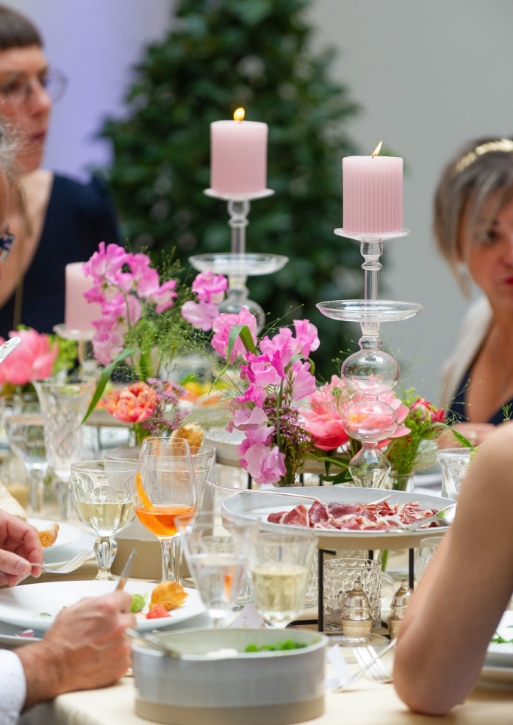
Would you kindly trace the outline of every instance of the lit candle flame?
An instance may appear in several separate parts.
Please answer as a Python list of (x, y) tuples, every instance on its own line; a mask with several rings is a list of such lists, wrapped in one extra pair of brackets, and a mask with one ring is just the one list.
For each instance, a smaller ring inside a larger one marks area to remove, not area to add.
[(381, 140), (373, 152), (371, 156), (373, 158), (379, 154), (382, 146), (382, 142)]
[(244, 120), (245, 116), (245, 109), (241, 107), (239, 107), (234, 111), (233, 118), (236, 121), (240, 121)]

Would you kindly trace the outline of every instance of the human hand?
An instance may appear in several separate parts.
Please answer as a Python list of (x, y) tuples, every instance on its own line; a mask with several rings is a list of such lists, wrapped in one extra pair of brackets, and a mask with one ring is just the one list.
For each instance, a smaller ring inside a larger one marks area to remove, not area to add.
[[(497, 430), (496, 426), (486, 423), (474, 423), (466, 422), (456, 424), (451, 427), (464, 436), (472, 446), (477, 446), (484, 442), (493, 432)], [(449, 430), (445, 430), (438, 440), (438, 448), (441, 449), (461, 447), (461, 444)]]
[(6, 584), (14, 586), (31, 574), (35, 577), (39, 577), (41, 573), (40, 567), (29, 564), (43, 564), (43, 550), (36, 529), (25, 522), (3, 511), (0, 511), (0, 585)]
[(136, 627), (136, 616), (130, 613), (132, 598), (130, 594), (120, 591), (98, 598), (88, 598), (62, 610), (41, 642), (19, 648), (17, 652), (24, 668), (27, 682), (27, 696), (25, 707), (50, 699), (60, 694), (75, 690), (92, 689), (109, 685), (125, 674), (131, 663), (131, 645), (124, 636), (125, 629)]

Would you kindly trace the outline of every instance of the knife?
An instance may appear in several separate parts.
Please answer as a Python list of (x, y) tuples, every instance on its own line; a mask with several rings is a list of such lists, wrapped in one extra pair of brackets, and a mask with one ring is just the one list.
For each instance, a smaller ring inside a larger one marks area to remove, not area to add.
[(117, 585), (115, 591), (123, 590), (128, 579), (131, 571), (134, 558), (136, 554), (136, 548), (133, 549), (122, 571)]
[(14, 337), (4, 342), (0, 347), (0, 363), (4, 361), (16, 348), (21, 342), (21, 337)]

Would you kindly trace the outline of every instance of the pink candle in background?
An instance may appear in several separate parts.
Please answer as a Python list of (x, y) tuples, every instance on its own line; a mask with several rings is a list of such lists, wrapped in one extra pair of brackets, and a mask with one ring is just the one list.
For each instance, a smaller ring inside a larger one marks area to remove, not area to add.
[(92, 321), (101, 319), (101, 306), (97, 303), (88, 303), (84, 296), (84, 292), (88, 290), (92, 287), (93, 281), (91, 277), (86, 277), (83, 271), (84, 262), (79, 262), (66, 265), (65, 272), (65, 324), (67, 329), (87, 332), (95, 329), (92, 324)]
[(362, 234), (392, 233), (403, 230), (402, 208), (403, 186), (403, 159), (398, 157), (377, 156), (357, 156), (342, 158), (343, 180), (343, 228), (347, 233)]
[[(265, 191), (267, 184), (267, 147), (268, 127), (265, 123), (241, 120), (223, 120), (211, 123), (211, 189), (222, 195), (237, 194), (251, 194)], [(238, 117), (239, 111), (242, 118), (244, 113), (243, 109), (237, 109), (233, 117)]]

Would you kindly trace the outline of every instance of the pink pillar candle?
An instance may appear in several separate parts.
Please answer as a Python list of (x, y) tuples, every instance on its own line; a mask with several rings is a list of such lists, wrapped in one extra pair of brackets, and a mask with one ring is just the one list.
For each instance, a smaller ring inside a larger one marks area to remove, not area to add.
[(346, 232), (356, 234), (367, 234), (392, 233), (402, 231), (403, 227), (402, 211), (403, 183), (403, 159), (398, 157), (374, 156), (353, 156), (342, 159), (343, 181), (343, 227)]
[(101, 319), (101, 306), (97, 303), (88, 303), (83, 294), (92, 287), (93, 281), (91, 277), (86, 277), (83, 271), (84, 262), (79, 262), (66, 265), (65, 272), (65, 325), (68, 330), (77, 330), (83, 332), (89, 332), (95, 329), (92, 324), (92, 321)]
[(267, 147), (268, 127), (265, 123), (242, 120), (238, 121), (223, 120), (211, 123), (211, 188), (220, 195), (260, 193), (266, 189), (267, 181)]

